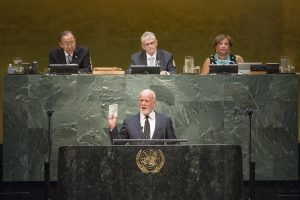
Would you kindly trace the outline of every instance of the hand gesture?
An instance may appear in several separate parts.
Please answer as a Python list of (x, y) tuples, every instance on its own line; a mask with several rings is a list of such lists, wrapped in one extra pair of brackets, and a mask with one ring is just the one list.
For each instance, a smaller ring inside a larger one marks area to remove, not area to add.
[(113, 115), (109, 117), (108, 121), (108, 125), (111, 131), (113, 129), (116, 127), (117, 119), (114, 115)]

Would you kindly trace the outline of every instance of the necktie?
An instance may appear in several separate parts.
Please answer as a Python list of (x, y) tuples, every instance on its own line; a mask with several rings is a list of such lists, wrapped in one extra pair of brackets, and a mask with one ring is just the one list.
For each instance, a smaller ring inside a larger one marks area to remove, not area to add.
[(67, 64), (71, 64), (72, 62), (72, 55), (68, 55), (67, 58)]
[(149, 116), (147, 115), (144, 117), (146, 118), (144, 126), (144, 131), (145, 139), (150, 139), (150, 125), (148, 120)]
[(153, 57), (149, 57), (149, 66), (155, 66), (155, 58)]

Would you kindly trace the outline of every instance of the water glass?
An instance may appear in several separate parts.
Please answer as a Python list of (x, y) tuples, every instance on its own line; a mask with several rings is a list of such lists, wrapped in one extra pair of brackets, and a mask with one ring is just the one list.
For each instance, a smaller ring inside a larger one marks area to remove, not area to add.
[(289, 60), (287, 56), (281, 56), (280, 67), (280, 72), (285, 73), (289, 71), (289, 65), (288, 67)]
[(24, 67), (22, 65), (22, 58), (20, 57), (13, 57), (13, 67), (15, 71), (16, 74), (24, 74)]
[(192, 71), (194, 68), (194, 60), (193, 56), (185, 56), (184, 68), (184, 72), (187, 73), (192, 73)]

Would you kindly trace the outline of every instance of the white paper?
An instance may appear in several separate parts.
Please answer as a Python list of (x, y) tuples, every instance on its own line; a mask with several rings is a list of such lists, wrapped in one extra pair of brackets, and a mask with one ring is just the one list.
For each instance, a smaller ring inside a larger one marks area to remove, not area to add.
[(112, 115), (115, 117), (118, 117), (118, 104), (113, 104), (109, 105), (109, 116), (108, 114), (109, 118), (113, 116)]

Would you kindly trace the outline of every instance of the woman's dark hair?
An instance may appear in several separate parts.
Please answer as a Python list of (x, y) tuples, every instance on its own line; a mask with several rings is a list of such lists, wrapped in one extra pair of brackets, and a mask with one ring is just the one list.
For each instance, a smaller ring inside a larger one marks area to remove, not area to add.
[(213, 43), (213, 47), (215, 48), (219, 42), (220, 42), (225, 39), (227, 39), (231, 48), (233, 45), (233, 41), (231, 37), (228, 35), (223, 34), (216, 36), (216, 37)]

